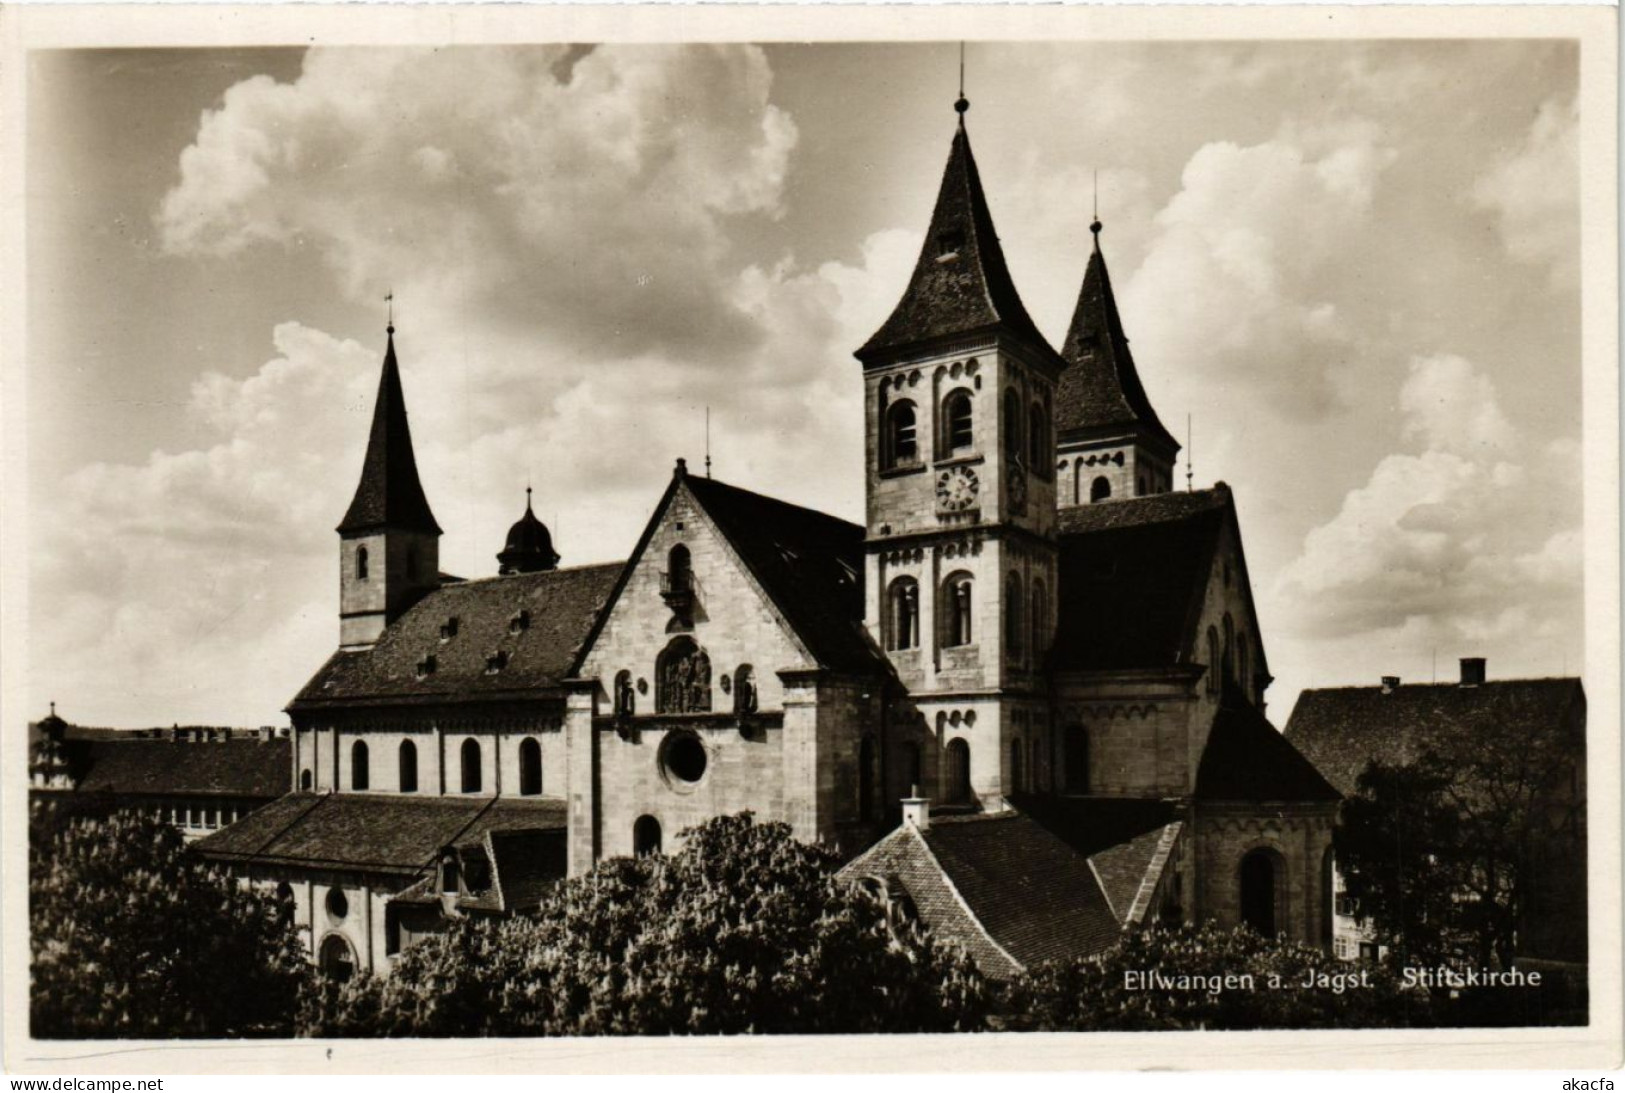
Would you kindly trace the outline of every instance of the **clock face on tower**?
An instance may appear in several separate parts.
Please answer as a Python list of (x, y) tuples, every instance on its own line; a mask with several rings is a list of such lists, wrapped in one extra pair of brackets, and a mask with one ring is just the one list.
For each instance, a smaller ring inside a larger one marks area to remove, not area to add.
[(968, 467), (954, 467), (943, 470), (939, 475), (936, 489), (939, 508), (948, 512), (964, 512), (976, 504), (979, 485), (975, 471)]

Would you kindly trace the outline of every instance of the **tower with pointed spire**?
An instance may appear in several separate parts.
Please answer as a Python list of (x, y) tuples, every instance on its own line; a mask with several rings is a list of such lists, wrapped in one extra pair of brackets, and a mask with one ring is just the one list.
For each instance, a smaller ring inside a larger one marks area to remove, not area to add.
[(964, 121), (969, 104), (962, 95), (955, 104), (959, 120), (922, 251), (903, 295), (883, 325), (856, 354), (864, 369), (867, 453), (866, 621), (923, 715), (944, 733), (947, 761), (970, 766), (946, 779), (965, 796), (995, 802), (1024, 785), (1022, 772), (1046, 744), (1042, 666), (1053, 632), (1056, 561), (1053, 405), (1064, 362), (1037, 330), (1016, 291), (997, 236)]
[(509, 528), (503, 550), (498, 553), (499, 574), (504, 576), (516, 574), (540, 572), (555, 569), (560, 559), (553, 547), (550, 530), (534, 514), (531, 501), (532, 489), (526, 486), (526, 510), (522, 517)]
[(1056, 405), (1058, 503), (1065, 507), (1166, 492), (1172, 488), (1174, 464), (1181, 447), (1157, 417), (1137, 373), (1100, 246), (1101, 222), (1095, 218), (1090, 227), (1094, 241), (1080, 293), (1061, 354), (1068, 364), (1058, 386)]
[(340, 645), (344, 648), (360, 648), (374, 645), (384, 628), (439, 583), (439, 527), (431, 511), (419, 479), (393, 339), (393, 322), (387, 326), (387, 345), (368, 444), (357, 490), (337, 530), (340, 537), (341, 592)]

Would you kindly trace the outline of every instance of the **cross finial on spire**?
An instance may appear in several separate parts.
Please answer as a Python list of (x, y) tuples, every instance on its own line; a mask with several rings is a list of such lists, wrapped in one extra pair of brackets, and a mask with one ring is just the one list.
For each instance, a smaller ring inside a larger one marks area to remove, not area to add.
[(56, 704), (53, 699), (50, 703), (50, 715), (55, 718), (56, 715)]
[(960, 117), (960, 124), (963, 125), (964, 115), (969, 109), (969, 102), (965, 95), (965, 44), (962, 40), (960, 44), (959, 73), (959, 95), (953, 107)]
[(1098, 211), (1098, 168), (1093, 171), (1094, 180), (1093, 195), (1093, 209), (1090, 230), (1094, 238), (1094, 245), (1097, 251), (1099, 247), (1099, 235), (1102, 229)]

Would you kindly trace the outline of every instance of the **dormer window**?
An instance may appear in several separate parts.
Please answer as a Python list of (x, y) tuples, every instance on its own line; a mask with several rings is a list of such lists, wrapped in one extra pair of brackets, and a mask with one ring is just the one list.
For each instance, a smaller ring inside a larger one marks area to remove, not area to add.
[(946, 262), (956, 260), (965, 243), (965, 236), (963, 231), (956, 229), (949, 229), (937, 234), (937, 262)]
[(509, 634), (518, 634), (528, 629), (531, 621), (530, 611), (521, 608), (509, 621)]
[(499, 650), (486, 657), (486, 674), (494, 674), (506, 668), (508, 664), (508, 655), (505, 651)]
[(450, 616), (440, 628), (440, 640), (442, 643), (449, 642), (457, 635), (459, 627), (459, 620), (457, 616)]
[(438, 667), (436, 655), (430, 654), (421, 659), (415, 666), (416, 677), (421, 680), (435, 673)]

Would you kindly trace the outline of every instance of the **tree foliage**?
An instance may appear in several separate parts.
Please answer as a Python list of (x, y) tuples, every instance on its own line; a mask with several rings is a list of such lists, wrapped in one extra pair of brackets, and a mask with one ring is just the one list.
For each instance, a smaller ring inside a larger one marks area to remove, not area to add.
[[(1319, 949), (1297, 943), (1265, 939), (1246, 928), (1227, 931), (1208, 924), (1127, 934), (1116, 947), (1099, 956), (1047, 963), (1029, 971), (1011, 985), (1006, 1003), (1013, 1029), (1142, 1031), (1397, 1027), (1430, 1024), (1428, 992), (1402, 989), (1392, 970), (1383, 966), (1341, 964)], [(1142, 978), (1153, 971), (1161, 980)]]
[(183, 840), (174, 829), (145, 813), (128, 812), (60, 818), (43, 805), (30, 818), (31, 1032), (39, 1038), (195, 1038), (290, 1034), (307, 972), (288, 903), (241, 885), (185, 855)]
[(560, 885), (535, 916), (501, 921), (467, 920), (404, 951), (387, 979), (365, 976), (323, 990), (305, 1017), (311, 1034), (410, 1036), (797, 1033), (953, 1031), (984, 1027), (988, 998), (984, 982), (965, 956), (912, 927), (892, 928), (879, 901), (835, 876), (839, 858), (824, 848), (796, 842), (785, 823), (757, 824), (747, 814), (713, 819), (686, 833), (681, 851), (669, 857), (617, 858)]

